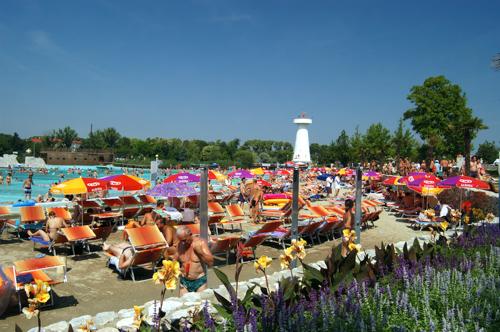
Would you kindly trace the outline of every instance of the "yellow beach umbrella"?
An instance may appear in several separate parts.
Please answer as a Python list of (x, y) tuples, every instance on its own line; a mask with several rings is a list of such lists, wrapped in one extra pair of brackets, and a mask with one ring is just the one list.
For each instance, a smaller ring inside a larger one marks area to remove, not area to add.
[(50, 190), (51, 193), (56, 194), (72, 195), (79, 194), (104, 191), (108, 189), (106, 181), (98, 179), (92, 178), (75, 178), (51, 187)]
[(255, 168), (250, 170), (254, 175), (264, 175), (264, 171), (260, 166), (259, 168)]

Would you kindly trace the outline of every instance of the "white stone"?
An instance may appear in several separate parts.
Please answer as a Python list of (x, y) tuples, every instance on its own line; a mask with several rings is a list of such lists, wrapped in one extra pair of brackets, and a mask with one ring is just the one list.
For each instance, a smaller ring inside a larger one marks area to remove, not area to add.
[(199, 293), (200, 296), (202, 300), (205, 300), (210, 299), (214, 297), (213, 289), (207, 289)]
[(110, 311), (106, 312), (102, 312), (97, 314), (94, 319), (94, 323), (97, 327), (101, 327), (113, 321), (117, 318), (118, 315), (114, 312), (113, 311)]
[(133, 327), (133, 317), (128, 317), (130, 318), (126, 318), (119, 320), (116, 324), (116, 328), (121, 331), (133, 331), (137, 330)]
[(202, 305), (202, 301), (198, 301), (194, 302), (186, 302), (184, 303), (184, 307), (188, 308), (200, 306)]
[(84, 316), (76, 317), (69, 321), (69, 324), (72, 325), (73, 329), (78, 329), (78, 328), (87, 324), (87, 322), (92, 320), (92, 317), (89, 315), (82, 315)]
[(125, 318), (133, 318), (135, 314), (134, 309), (120, 309), (122, 310), (118, 311), (118, 318), (122, 319)]
[(62, 331), (66, 332), (67, 331), (69, 327), (69, 323), (65, 321), (61, 321), (47, 326), (44, 328), (46, 332), (58, 332)]
[[(34, 327), (36, 328), (31, 328), (31, 329), (27, 331), (29, 332), (39, 332), (38, 327)], [(48, 332), (44, 329), (46, 328), (41, 328), (41, 332)]]
[(189, 317), (190, 316), (189, 311), (191, 310), (187, 309), (182, 309), (174, 311), (169, 315), (170, 322), (171, 321), (173, 321), (178, 320), (185, 317)]
[(106, 327), (104, 328), (98, 329), (97, 332), (119, 332), (119, 330), (115, 328), (111, 327)]
[(183, 302), (196, 302), (201, 300), (201, 297), (199, 293), (194, 293), (190, 292), (185, 294), (179, 299)]
[(326, 263), (324, 262), (326, 261), (320, 260), (322, 261), (318, 261), (317, 263), (320, 268), (326, 269), (327, 267)]
[(164, 301), (162, 307), (162, 311), (166, 313), (169, 313), (176, 310), (181, 308), (183, 305), (183, 303), (170, 299), (168, 299)]

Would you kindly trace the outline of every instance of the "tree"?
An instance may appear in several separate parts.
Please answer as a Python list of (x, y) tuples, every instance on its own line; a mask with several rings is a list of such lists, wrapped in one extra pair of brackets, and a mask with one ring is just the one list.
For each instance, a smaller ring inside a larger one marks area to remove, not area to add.
[(82, 148), (87, 149), (100, 150), (104, 148), (105, 144), (102, 135), (99, 134), (99, 131), (97, 131), (89, 134), (88, 138), (87, 138), (83, 140)]
[[(351, 139), (350, 139), (352, 151), (351, 155), (350, 162), (361, 162), (365, 160), (365, 149), (363, 145), (363, 137), (361, 133), (359, 131), (359, 127), (357, 126), (353, 135)], [(348, 166), (344, 164), (343, 166)]]
[(390, 131), (386, 128), (380, 123), (370, 125), (363, 138), (363, 146), (366, 150), (366, 159), (369, 161), (375, 160), (380, 162), (386, 160), (389, 154), (391, 146), (391, 136)]
[(121, 136), (119, 132), (114, 128), (110, 127), (105, 129), (101, 131), (99, 131), (99, 135), (101, 135), (106, 147), (112, 149), (116, 148), (118, 142)]
[(398, 127), (395, 131), (392, 140), (392, 145), (393, 153), (395, 158), (398, 163), (400, 158), (405, 158), (414, 159), (416, 156), (416, 149), (418, 146), (418, 144), (411, 133), (409, 129), (405, 129), (403, 119), (400, 119), (399, 122)]
[(467, 113), (466, 98), (459, 85), (453, 84), (443, 76), (428, 77), (421, 86), (413, 86), (407, 99), (413, 103), (415, 107), (408, 110), (404, 113), (404, 120), (410, 120), (414, 131), (419, 134), (428, 147), (427, 157), (429, 161), (434, 159), (435, 149), (442, 143), (449, 133), (457, 130), (457, 117)]
[(252, 151), (241, 149), (236, 152), (234, 156), (234, 160), (236, 163), (238, 167), (244, 168), (248, 168), (252, 167), (255, 162), (255, 155)]
[(351, 162), (352, 154), (351, 141), (345, 130), (342, 130), (334, 143), (332, 143), (332, 147), (334, 159), (340, 161), (342, 165), (347, 165), (350, 160)]
[(486, 140), (486, 141), (479, 145), (478, 149), (476, 154), (478, 158), (483, 159), (483, 162), (490, 164), (494, 162), (498, 157), (500, 148), (494, 143), (496, 142)]
[(203, 161), (207, 161), (214, 162), (219, 160), (222, 159), (222, 155), (220, 147), (216, 145), (207, 145), (202, 149), (201, 154), (201, 158)]
[(495, 55), (492, 60), (492, 65), (494, 69), (499, 70), (500, 70), (500, 53), (499, 53)]
[(75, 141), (78, 137), (78, 133), (72, 128), (68, 126), (65, 127), (54, 132), (54, 137), (60, 140), (62, 147), (69, 148), (72, 146), (74, 140)]

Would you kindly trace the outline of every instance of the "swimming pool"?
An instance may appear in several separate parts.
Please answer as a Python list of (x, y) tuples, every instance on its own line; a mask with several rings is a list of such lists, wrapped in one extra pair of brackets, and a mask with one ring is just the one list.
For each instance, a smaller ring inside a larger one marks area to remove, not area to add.
[[(81, 176), (86, 177), (88, 170), (92, 172), (96, 171), (99, 177), (109, 175), (103, 167), (91, 166), (48, 166), (49, 170), (48, 174), (33, 173), (32, 199), (36, 199), (37, 195), (45, 195), (53, 184), (57, 182), (61, 179), (61, 174), (64, 174), (63, 181), (79, 177), (81, 175), (73, 173), (68, 175), (68, 169), (76, 167), (84, 171)], [(14, 168), (12, 181), (10, 185), (5, 184), (5, 180), (8, 170), (4, 168), (5, 169), (0, 169), (0, 173), (4, 179), (4, 183), (0, 187), (0, 204), (7, 204), (16, 202), (19, 200), (24, 200), (24, 195), (23, 182), (28, 177), (28, 173), (22, 173), (18, 170)], [(118, 167), (109, 167), (111, 174), (122, 174), (123, 170)], [(144, 173), (139, 175), (142, 177), (149, 180), (150, 177), (149, 170), (144, 170)]]

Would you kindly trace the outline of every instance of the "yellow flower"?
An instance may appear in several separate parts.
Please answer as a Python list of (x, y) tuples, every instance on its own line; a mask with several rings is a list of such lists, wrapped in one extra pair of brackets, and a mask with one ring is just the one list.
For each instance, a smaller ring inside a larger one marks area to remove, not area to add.
[(39, 303), (45, 303), (50, 299), (50, 295), (49, 294), (44, 292), (41, 292), (37, 294), (35, 298)]
[(291, 255), (287, 254), (286, 254), (286, 250), (285, 253), (285, 254), (281, 254), (279, 258), (280, 258), (280, 264), (282, 269), (289, 268), (290, 268), (290, 265), (293, 260), (293, 258)]
[(360, 244), (350, 243), (349, 243), (348, 247), (350, 251), (354, 251), (354, 250), (358, 252), (361, 251), (361, 247), (362, 248)]
[(161, 269), (154, 273), (153, 277), (153, 281), (157, 284), (164, 284), (167, 289), (175, 289), (177, 284), (177, 280), (180, 274), (180, 267), (179, 262), (175, 261), (167, 260), (162, 261), (163, 266)]
[(271, 264), (272, 260), (271, 258), (264, 255), (254, 262), (254, 268), (257, 270), (255, 271), (264, 270)]
[(134, 306), (134, 313), (133, 322), (133, 326), (139, 329), (144, 317), (143, 318), (142, 312), (144, 308), (145, 307), (139, 306)]
[(444, 221), (440, 223), (440, 226), (443, 231), (447, 231), (446, 230), (448, 227), (448, 222)]
[(469, 224), (470, 220), (470, 217), (469, 216), (465, 216), (464, 221), (466, 224)]
[(344, 229), (343, 232), (343, 236), (346, 237), (350, 237), (351, 231), (348, 229)]
[(486, 221), (491, 222), (493, 221), (495, 217), (493, 213), (491, 213), (491, 212), (487, 214), (485, 218)]
[[(305, 246), (307, 243), (306, 241), (302, 239), (297, 240), (293, 239), (291, 243), (290, 251), (288, 251), (293, 257), (295, 256), (302, 260), (303, 259), (304, 259), (306, 255)], [(284, 252), (287, 253), (287, 251)]]

